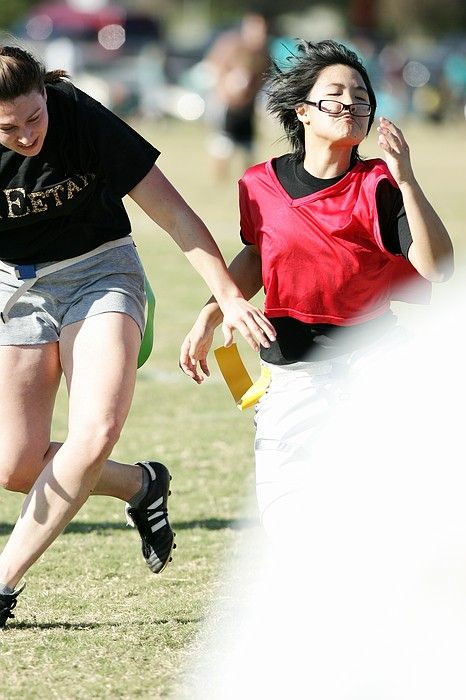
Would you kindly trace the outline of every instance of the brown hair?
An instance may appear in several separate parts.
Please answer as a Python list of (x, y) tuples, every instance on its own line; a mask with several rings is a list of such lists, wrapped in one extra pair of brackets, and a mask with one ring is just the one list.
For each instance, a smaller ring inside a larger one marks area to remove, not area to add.
[(40, 93), (44, 92), (46, 84), (53, 84), (70, 76), (62, 69), (46, 71), (44, 65), (24, 49), (14, 46), (0, 46), (0, 100), (6, 101), (11, 100), (35, 90)]

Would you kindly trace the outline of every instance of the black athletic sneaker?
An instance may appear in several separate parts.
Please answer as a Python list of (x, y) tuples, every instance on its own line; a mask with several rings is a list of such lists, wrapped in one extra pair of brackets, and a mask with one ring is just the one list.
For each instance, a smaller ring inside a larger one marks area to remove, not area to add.
[(15, 607), (17, 603), (17, 597), (25, 587), (25, 582), (23, 585), (12, 593), (10, 594), (0, 594), (0, 629), (5, 627), (7, 620), (15, 617), (12, 611)]
[(148, 566), (153, 573), (161, 573), (171, 560), (172, 550), (176, 547), (174, 540), (175, 534), (172, 530), (168, 520), (167, 506), (171, 476), (167, 468), (162, 463), (145, 461), (136, 463), (143, 467), (149, 475), (150, 483), (146, 494), (140, 504), (136, 507), (131, 507), (127, 504), (125, 510), (128, 524), (138, 529), (142, 542), (142, 552)]

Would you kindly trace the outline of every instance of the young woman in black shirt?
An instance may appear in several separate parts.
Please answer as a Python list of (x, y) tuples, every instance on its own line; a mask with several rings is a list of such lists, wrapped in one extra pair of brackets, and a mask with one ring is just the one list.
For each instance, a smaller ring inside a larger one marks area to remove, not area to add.
[[(229, 274), (211, 234), (154, 163), (160, 153), (129, 126), (69, 82), (64, 71), (48, 71), (29, 53), (17, 47), (0, 46), (0, 377), (3, 395), (0, 404), (0, 482), (4, 488), (27, 494), (21, 515), (0, 557), (0, 628), (13, 613), (22, 576), (63, 530), (91, 493), (114, 496), (128, 503), (127, 514), (140, 533), (144, 558), (153, 573), (162, 571), (170, 559), (175, 540), (167, 515), (170, 474), (164, 465), (147, 460), (131, 465), (108, 460), (119, 435), (131, 406), (144, 321), (144, 273), (131, 238), (131, 226), (121, 198), (127, 194), (172, 237), (218, 299), (225, 317), (225, 335), (227, 343), (236, 327), (255, 349), (275, 332), (262, 313), (247, 302)], [(62, 372), (69, 392), (69, 432), (63, 445), (49, 440), (53, 407)]]

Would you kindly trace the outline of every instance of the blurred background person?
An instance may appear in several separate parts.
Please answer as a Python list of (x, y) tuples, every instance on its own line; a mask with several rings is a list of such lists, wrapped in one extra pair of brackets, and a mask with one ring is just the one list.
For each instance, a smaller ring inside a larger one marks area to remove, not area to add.
[(250, 12), (243, 15), (238, 29), (226, 30), (219, 35), (203, 60), (212, 76), (212, 90), (208, 100), (208, 118), (213, 130), (208, 145), (209, 152), (214, 161), (216, 176), (220, 179), (226, 179), (231, 159), (236, 149), (241, 149), (245, 156), (244, 168), (252, 164), (255, 133), (254, 117), (258, 95), (263, 85), (265, 74), (269, 66), (270, 58), (268, 42), (268, 23), (263, 15)]

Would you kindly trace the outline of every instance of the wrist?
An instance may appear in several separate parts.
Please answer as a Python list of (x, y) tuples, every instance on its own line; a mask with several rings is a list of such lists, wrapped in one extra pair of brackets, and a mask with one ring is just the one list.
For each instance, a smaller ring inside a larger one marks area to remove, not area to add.
[(402, 193), (405, 192), (412, 191), (419, 186), (413, 173), (410, 174), (402, 179), (397, 183), (399, 188)]
[(198, 322), (203, 325), (206, 330), (214, 330), (223, 322), (223, 312), (215, 299), (210, 301), (203, 307), (198, 316)]
[(226, 279), (219, 289), (218, 287), (215, 291), (214, 297), (220, 309), (223, 309), (229, 302), (240, 299), (243, 299), (244, 297), (239, 288), (233, 280), (230, 277), (227, 281)]

